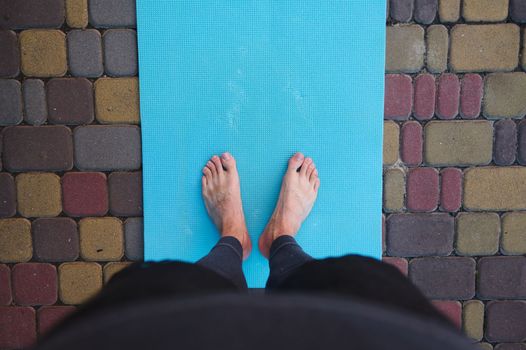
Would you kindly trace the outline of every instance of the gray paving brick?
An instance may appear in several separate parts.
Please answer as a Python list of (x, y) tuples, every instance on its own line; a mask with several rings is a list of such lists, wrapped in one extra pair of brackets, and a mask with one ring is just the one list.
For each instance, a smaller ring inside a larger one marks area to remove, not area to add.
[(19, 73), (20, 65), (20, 58), (19, 53), (18, 40), (15, 32), (7, 30), (0, 30), (0, 77), (8, 78), (12, 78), (16, 77)]
[(104, 63), (106, 74), (113, 76), (133, 76), (137, 74), (137, 40), (136, 31), (129, 29), (110, 29), (105, 32), (103, 36), (104, 56)]
[(494, 350), (526, 350), (526, 344), (522, 343), (502, 343), (495, 346)]
[(92, 29), (86, 30), (73, 30), (68, 33), (67, 37), (68, 51), (69, 69), (72, 75), (76, 76), (91, 77), (100, 77), (103, 73), (103, 67), (101, 39), (100, 33), (96, 30)]
[(407, 22), (411, 20), (413, 11), (414, 0), (390, 0), (390, 15), (393, 20), (400, 22)]
[(47, 106), (45, 88), (44, 81), (37, 79), (26, 79), (23, 83), (24, 113), (24, 119), (27, 123), (35, 125), (41, 125), (45, 123), (47, 119)]
[(128, 259), (135, 261), (140, 261), (144, 259), (143, 229), (143, 218), (128, 218), (125, 222), (125, 254)]
[(519, 128), (518, 126), (519, 131), (518, 150), (518, 160), (521, 165), (526, 165), (526, 120), (524, 120), (519, 123)]
[(438, 0), (415, 0), (414, 18), (416, 22), (424, 24), (429, 24), (433, 22), (436, 16), (438, 4)]
[(510, 165), (514, 163), (516, 158), (517, 144), (517, 128), (515, 122), (510, 119), (506, 119), (498, 121), (494, 125), (494, 150), (493, 159), (495, 164), (503, 166), (506, 165)]
[(478, 263), (478, 297), (481, 299), (511, 299), (526, 298), (526, 280), (523, 275), (526, 271), (526, 257), (522, 256), (495, 256), (481, 258)]
[(21, 85), (17, 80), (11, 79), (0, 79), (0, 125), (16, 125), (22, 121), (22, 102)]
[(89, 0), (89, 21), (92, 26), (100, 28), (123, 27), (135, 27), (136, 23), (135, 0)]
[(526, 340), (526, 301), (492, 301), (487, 304), (486, 309), (486, 326), (485, 335), (487, 340), (493, 342), (522, 342)]
[(139, 169), (141, 165), (141, 148), (140, 129), (135, 126), (83, 126), (75, 129), (74, 134), (74, 141), (75, 163), (76, 167), (81, 170), (132, 170)]

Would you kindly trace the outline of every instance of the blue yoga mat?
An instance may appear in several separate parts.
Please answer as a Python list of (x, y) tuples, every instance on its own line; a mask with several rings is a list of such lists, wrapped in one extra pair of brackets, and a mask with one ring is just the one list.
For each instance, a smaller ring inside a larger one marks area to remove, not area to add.
[(298, 150), (313, 158), (318, 168), (321, 184), (316, 204), (296, 237), (306, 252), (317, 258), (355, 253), (381, 258), (382, 145), (385, 27), (385, 0), (320, 1), (316, 0), (137, 0), (144, 191), (144, 238), (146, 260), (174, 259), (193, 262), (208, 253), (218, 239), (218, 233), (208, 216), (201, 195), (201, 169), (212, 155), (228, 151), (237, 159), (246, 218), (254, 249), (243, 267), (250, 287), (264, 287), (268, 273), (268, 262), (258, 253), (257, 240), (274, 208), (288, 158)]

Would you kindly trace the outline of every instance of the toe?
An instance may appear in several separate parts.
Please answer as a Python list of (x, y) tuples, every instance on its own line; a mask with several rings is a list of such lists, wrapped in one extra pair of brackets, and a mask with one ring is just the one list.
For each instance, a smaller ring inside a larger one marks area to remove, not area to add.
[(310, 158), (305, 158), (305, 159), (302, 165), (301, 164), (300, 175), (305, 176), (306, 176), (307, 172), (308, 169), (310, 164), (312, 163), (312, 159)]
[(319, 178), (316, 178), (315, 182), (314, 183), (314, 190), (317, 191), (318, 191), (319, 185), (320, 187), (320, 182)]
[(217, 174), (217, 171), (215, 166), (213, 162), (209, 160), (206, 165), (206, 166), (210, 171), (211, 176), (213, 176)]
[(205, 166), (203, 169), (203, 173), (207, 180), (211, 180), (212, 176), (212, 172), (208, 166)]
[(318, 177), (318, 173), (317, 169), (314, 169), (311, 174), (309, 178), (309, 180), (313, 185), (315, 181)]
[(309, 165), (307, 169), (306, 174), (307, 179), (311, 179), (310, 178), (315, 169), (315, 165), (316, 164), (313, 163), (309, 164)]
[(206, 175), (203, 175), (202, 178), (202, 188), (203, 188), (207, 186), (207, 179)]
[(291, 170), (297, 171), (297, 170), (301, 165), (304, 159), (304, 155), (300, 152), (297, 152), (296, 154), (289, 159), (288, 165), (288, 169)]
[(215, 166), (216, 170), (218, 174), (222, 174), (223, 170), (224, 172), (223, 167), (220, 158), (217, 156), (215, 154), (212, 158), (212, 161)]
[(221, 162), (223, 166), (227, 171), (236, 169), (236, 162), (235, 160), (230, 153), (226, 152), (221, 155)]

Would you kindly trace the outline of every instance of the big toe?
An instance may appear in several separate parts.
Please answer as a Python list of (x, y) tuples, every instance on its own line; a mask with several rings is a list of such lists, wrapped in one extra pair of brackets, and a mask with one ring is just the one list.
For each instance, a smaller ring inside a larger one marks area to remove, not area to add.
[(227, 171), (232, 170), (236, 170), (236, 162), (234, 158), (230, 153), (226, 152), (221, 155), (221, 162), (223, 166)]
[(292, 156), (289, 160), (288, 165), (288, 169), (291, 170), (297, 171), (297, 170), (302, 164), (304, 159), (304, 155), (300, 152), (298, 152)]

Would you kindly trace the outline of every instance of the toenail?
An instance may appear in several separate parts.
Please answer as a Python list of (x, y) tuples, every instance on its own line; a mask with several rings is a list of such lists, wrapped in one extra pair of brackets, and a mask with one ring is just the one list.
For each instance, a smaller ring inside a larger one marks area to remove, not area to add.
[(225, 152), (225, 154), (224, 152), (222, 156), (223, 158), (223, 159), (227, 160), (231, 159), (231, 155), (227, 152)]
[(303, 159), (303, 155), (300, 153), (296, 153), (295, 157), (296, 161), (297, 159), (298, 161)]

